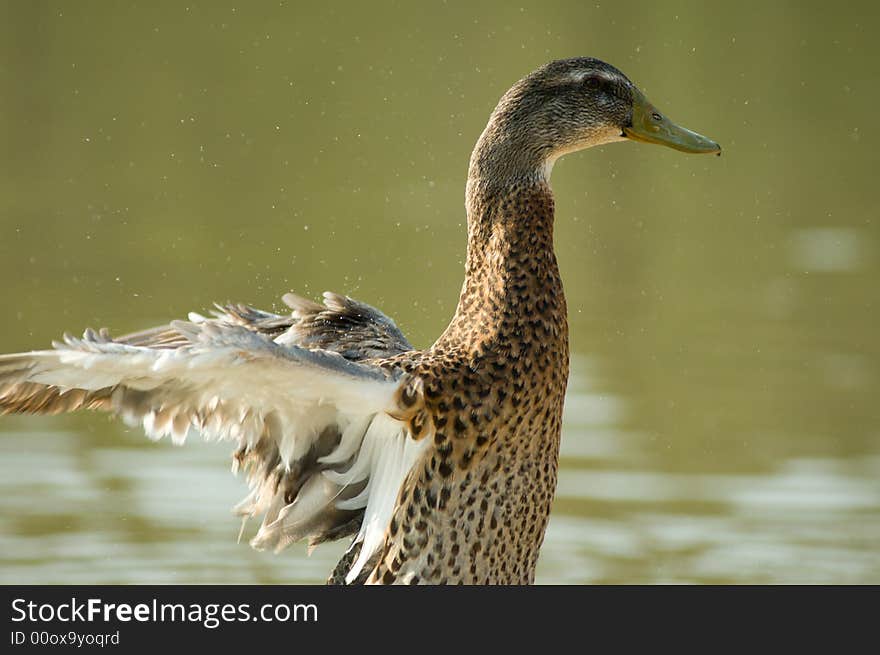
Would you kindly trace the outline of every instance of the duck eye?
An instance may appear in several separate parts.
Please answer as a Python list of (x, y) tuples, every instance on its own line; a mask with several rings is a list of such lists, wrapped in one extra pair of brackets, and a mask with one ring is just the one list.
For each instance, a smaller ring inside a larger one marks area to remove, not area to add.
[(583, 83), (584, 86), (589, 89), (595, 89), (599, 88), (601, 84), (601, 80), (595, 76), (588, 76), (584, 78)]

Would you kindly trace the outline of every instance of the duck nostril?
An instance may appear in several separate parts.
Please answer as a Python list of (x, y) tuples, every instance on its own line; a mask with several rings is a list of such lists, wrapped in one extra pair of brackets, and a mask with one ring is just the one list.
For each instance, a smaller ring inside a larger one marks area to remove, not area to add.
[(662, 120), (662, 116), (658, 113), (657, 112), (653, 112), (652, 114), (652, 118), (657, 121), (658, 121)]

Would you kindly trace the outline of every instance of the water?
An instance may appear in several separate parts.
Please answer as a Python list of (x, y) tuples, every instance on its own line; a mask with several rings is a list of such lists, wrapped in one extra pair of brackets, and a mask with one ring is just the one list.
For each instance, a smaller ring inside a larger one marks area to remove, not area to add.
[[(7, 317), (0, 325), (0, 351), (40, 348), (64, 332), (105, 325), (122, 334), (231, 299), (275, 309), (288, 289), (314, 296), (329, 288), (381, 306), (420, 347), (430, 343), (451, 315), (460, 287), (464, 246), (463, 187), (467, 157), (495, 101), (515, 79), (552, 57), (596, 55), (624, 69), (670, 117), (721, 142), (724, 157), (689, 157), (657, 147), (620, 144), (566, 157), (556, 165), (557, 248), (571, 314), (573, 370), (566, 408), (559, 489), (538, 572), (538, 582), (880, 582), (880, 342), (877, 338), (880, 238), (875, 193), (877, 138), (878, 10), (870, 3), (843, 13), (816, 6), (723, 7), (560, 3), (494, 3), (413, 9), (406, 4), (340, 9), (279, 4), (259, 7), (118, 4), (101, 11), (62, 3), (6, 3), (0, 23), (3, 165), (0, 183), (0, 295)], [(277, 556), (236, 543), (239, 525), (228, 509), (244, 494), (244, 483), (228, 473), (228, 447), (154, 444), (101, 415), (0, 418), (0, 582), (321, 582), (345, 545), (320, 546), (309, 558), (301, 546)]]

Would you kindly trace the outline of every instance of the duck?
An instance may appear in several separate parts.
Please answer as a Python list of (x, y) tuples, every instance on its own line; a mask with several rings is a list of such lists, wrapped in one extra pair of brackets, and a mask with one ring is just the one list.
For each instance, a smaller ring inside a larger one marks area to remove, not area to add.
[(260, 523), (249, 543), (255, 548), (278, 551), (304, 540), (310, 549), (328, 541), (349, 539), (349, 546), (327, 580), (333, 584), (532, 584), (556, 489), (563, 406), (569, 370), (569, 341), (566, 304), (553, 244), (554, 198), (549, 177), (560, 156), (604, 144), (626, 140), (666, 146), (686, 153), (721, 154), (717, 142), (671, 122), (619, 69), (596, 58), (578, 57), (549, 62), (516, 82), (499, 100), (470, 157), (466, 188), (467, 246), (464, 280), (456, 310), (448, 326), (430, 348), (414, 349), (392, 319), (373, 307), (343, 295), (325, 293), (321, 303), (289, 293), (281, 298), (291, 311), (279, 314), (240, 304), (216, 305), (212, 311), (118, 338), (103, 330), (87, 329), (80, 338), (66, 334), (48, 349), (0, 356), (0, 414), (56, 414), (83, 409), (110, 412), (154, 439), (168, 437), (178, 445), (197, 432), (207, 440), (232, 443), (232, 471), (242, 472), (250, 492), (234, 509), (244, 524), (253, 517)]

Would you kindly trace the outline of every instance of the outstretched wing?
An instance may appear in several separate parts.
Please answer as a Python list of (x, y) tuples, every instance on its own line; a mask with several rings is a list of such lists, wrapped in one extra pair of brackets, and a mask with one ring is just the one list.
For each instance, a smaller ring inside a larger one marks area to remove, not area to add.
[(350, 299), (326, 293), (324, 306), (291, 296), (284, 297), (294, 310), (291, 316), (279, 316), (241, 305), (219, 306), (212, 319), (191, 313), (190, 320), (115, 339), (106, 332), (87, 330), (81, 339), (67, 336), (50, 350), (0, 356), (0, 413), (57, 413), (81, 408), (100, 409), (118, 414), (131, 426), (141, 425), (154, 440), (167, 436), (181, 444), (192, 429), (212, 440), (231, 440), (237, 445), (232, 468), (246, 470), (251, 492), (235, 509), (244, 518), (263, 514), (261, 527), (251, 542), (254, 547), (279, 549), (304, 538), (312, 545), (358, 532), (360, 551), (348, 577), (353, 580), (382, 543), (399, 488), (427, 440), (413, 441), (407, 430), (407, 420), (423, 404), (420, 381), (397, 369), (380, 367), (362, 360), (395, 354), (411, 348), (392, 321), (378, 311)]

